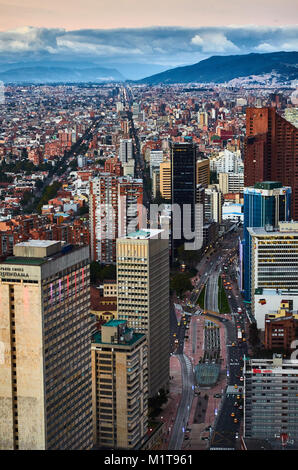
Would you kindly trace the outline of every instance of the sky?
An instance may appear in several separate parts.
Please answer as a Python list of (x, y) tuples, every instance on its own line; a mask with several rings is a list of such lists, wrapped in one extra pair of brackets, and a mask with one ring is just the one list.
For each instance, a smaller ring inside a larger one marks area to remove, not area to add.
[(18, 61), (43, 60), (88, 60), (98, 64), (115, 66), (126, 63), (149, 65), (167, 68), (194, 63), (213, 55), (243, 54), (253, 52), (298, 51), (298, 0), (122, 0), (52, 0), (43, 4), (40, 0), (0, 0), (0, 69)]
[(23, 26), (30, 26), (52, 28), (65, 28), (66, 30), (91, 29), (133, 28), (159, 26), (176, 26), (191, 27), (214, 26), (251, 24), (272, 26), (293, 25), (297, 20), (297, 0), (291, 0), (155, 0), (52, 0), (48, 2), (42, 2), (38, 0), (0, 0), (0, 30), (14, 29)]

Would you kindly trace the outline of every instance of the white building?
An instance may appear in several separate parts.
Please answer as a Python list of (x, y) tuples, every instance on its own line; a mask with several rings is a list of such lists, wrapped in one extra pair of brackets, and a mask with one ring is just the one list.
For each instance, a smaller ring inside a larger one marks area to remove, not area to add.
[(150, 176), (152, 179), (152, 172), (154, 168), (158, 168), (159, 170), (160, 165), (163, 161), (163, 151), (161, 150), (151, 150), (150, 153)]
[(133, 146), (132, 139), (121, 139), (120, 141), (119, 158), (122, 163), (126, 163), (128, 160), (133, 158)]
[[(279, 230), (275, 230), (271, 227), (261, 228), (247, 228), (251, 238), (251, 305), (253, 314), (256, 315), (257, 323), (258, 328), (264, 328), (264, 318), (260, 315), (261, 310), (259, 306), (260, 297), (255, 298), (255, 296), (263, 295), (262, 289), (274, 289), (282, 292), (287, 290), (287, 296), (291, 294), (296, 295), (298, 291), (298, 222), (279, 222)], [(278, 309), (282, 299), (276, 299)], [(275, 304), (271, 306), (275, 310)]]
[(244, 173), (244, 163), (241, 157), (241, 151), (232, 152), (226, 149), (220, 153), (216, 156), (210, 159), (210, 170), (215, 171), (218, 173)]

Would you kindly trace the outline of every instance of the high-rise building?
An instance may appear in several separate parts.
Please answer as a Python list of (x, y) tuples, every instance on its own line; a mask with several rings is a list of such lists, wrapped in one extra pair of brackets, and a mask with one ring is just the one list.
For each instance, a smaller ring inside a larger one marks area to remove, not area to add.
[(90, 216), (91, 259), (105, 264), (115, 263), (116, 259), (116, 237), (126, 234), (130, 224), (139, 216), (139, 226), (140, 228), (142, 214), (138, 212), (138, 206), (142, 205), (143, 199), (143, 181), (129, 177), (120, 177), (107, 173), (101, 173), (101, 175), (91, 180), (90, 185), (89, 210)]
[(173, 229), (172, 232), (173, 239), (172, 241), (173, 253), (179, 245), (186, 240), (184, 230), (185, 225), (189, 225), (188, 230), (194, 232), (195, 228), (195, 215), (196, 193), (196, 145), (192, 143), (171, 143), (171, 175), (172, 205), (176, 204), (180, 207), (181, 215), (181, 222), (180, 226), (181, 234), (181, 238), (177, 238), (179, 234), (175, 234)]
[(275, 107), (271, 108), (246, 108), (246, 129), (245, 152), (245, 175), (244, 182), (245, 186), (253, 186), (256, 182), (269, 181), (279, 181), (285, 186), (290, 186), (292, 189), (292, 200), (291, 215), (293, 220), (298, 220), (298, 136), (297, 127), (278, 114)]
[(163, 161), (163, 151), (161, 150), (151, 150), (150, 153), (150, 176), (152, 179), (152, 173), (154, 168), (158, 168), (159, 170), (160, 165)]
[(243, 192), (244, 186), (244, 177), (243, 173), (220, 173), (218, 174), (219, 182), (219, 187), (220, 191), (224, 194), (233, 193), (238, 193)]
[(160, 230), (143, 230), (129, 234), (125, 237), (117, 239), (117, 251), (118, 319), (126, 320), (129, 327), (134, 329), (135, 333), (143, 333), (147, 335), (148, 344), (149, 396), (155, 396), (161, 388), (167, 390), (169, 378), (169, 247), (169, 240), (162, 237), (164, 232)]
[(160, 190), (161, 196), (165, 199), (170, 201), (171, 199), (171, 162), (169, 161), (165, 161), (161, 163), (160, 164)]
[(133, 158), (133, 146), (132, 139), (120, 139), (119, 158), (122, 163), (126, 163), (128, 160)]
[(279, 221), (286, 221), (290, 220), (291, 188), (287, 187), (283, 187), (282, 183), (276, 182), (268, 181), (261, 183), (256, 183), (254, 187), (244, 188), (244, 293), (245, 301), (249, 302), (251, 299), (251, 245), (250, 234), (247, 229), (250, 227), (264, 227), (267, 225), (277, 227)]
[(218, 223), (222, 223), (222, 207), (224, 202), (222, 193), (218, 189), (215, 185), (211, 185), (205, 189), (204, 209), (205, 221), (213, 221)]
[(90, 315), (89, 248), (65, 246), (56, 241), (32, 240), (14, 245), (14, 256), (7, 258), (0, 266), (0, 421), (0, 448), (22, 450), (81, 449), (89, 449), (93, 447), (92, 419), (92, 394), (90, 340), (93, 328)]
[(120, 449), (134, 449), (141, 443), (147, 432), (148, 394), (148, 364), (147, 360), (148, 352), (146, 335), (141, 333), (135, 333), (132, 329), (127, 327), (127, 322), (123, 320), (112, 320), (101, 327), (101, 332), (97, 332), (93, 335), (91, 351), (92, 361), (93, 407), (93, 429), (95, 445), (104, 448), (108, 447)]
[(200, 184), (207, 188), (210, 183), (210, 168), (209, 159), (208, 158), (206, 159), (197, 160), (196, 163), (196, 184)]
[[(256, 309), (254, 294), (258, 294), (260, 289), (273, 289), (277, 295), (281, 291), (287, 292), (289, 296), (293, 293), (297, 299), (298, 291), (298, 224), (296, 223), (292, 230), (282, 228), (282, 224), (280, 224), (280, 230), (275, 230), (271, 227), (247, 228), (250, 238), (251, 273), (250, 277), (251, 295), (250, 294), (252, 311), (255, 315), (258, 327), (264, 330), (264, 316), (259, 309)], [(276, 294), (276, 301), (279, 302), (279, 298)], [(259, 302), (263, 298), (261, 294), (261, 299), (258, 297)]]
[(244, 367), (243, 371), (244, 379), (244, 438), (265, 439), (271, 441), (275, 440), (282, 435), (286, 435), (297, 447), (298, 435), (298, 414), (297, 393), (298, 371), (298, 359), (283, 359), (282, 355), (274, 354), (272, 359), (252, 359), (244, 361)]

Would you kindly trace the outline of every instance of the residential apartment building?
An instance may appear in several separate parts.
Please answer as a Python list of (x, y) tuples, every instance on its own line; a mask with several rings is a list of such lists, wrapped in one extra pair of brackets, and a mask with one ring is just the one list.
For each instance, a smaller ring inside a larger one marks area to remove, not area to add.
[(99, 262), (108, 264), (115, 263), (116, 259), (116, 238), (127, 233), (129, 227), (139, 216), (138, 223), (140, 227), (142, 223), (142, 215), (138, 210), (138, 205), (141, 206), (143, 201), (143, 181), (129, 177), (120, 177), (107, 173), (103, 173), (90, 181), (90, 195), (89, 200), (91, 255), (91, 259)]

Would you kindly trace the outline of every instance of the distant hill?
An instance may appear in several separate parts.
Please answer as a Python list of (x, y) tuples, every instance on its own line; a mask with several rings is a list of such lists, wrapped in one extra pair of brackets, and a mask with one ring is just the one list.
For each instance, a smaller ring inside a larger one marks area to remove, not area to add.
[(254, 75), (261, 75), (273, 73), (279, 74), (281, 80), (293, 80), (298, 79), (298, 52), (277, 52), (263, 54), (253, 53), (244, 55), (214, 56), (192, 65), (174, 68), (148, 77), (138, 81), (138, 83), (156, 84), (163, 83), (167, 84), (176, 83), (189, 83), (193, 82), (204, 83), (211, 83), (209, 82), (220, 83), (227, 82), (233, 79), (243, 77)]
[(33, 65), (29, 67), (19, 67), (0, 72), (0, 80), (6, 83), (10, 82), (17, 83), (22, 83), (26, 82), (35, 83), (71, 82), (92, 82), (115, 81), (124, 81), (125, 77), (116, 69), (99, 67), (78, 68), (74, 68), (59, 66), (48, 66), (50, 67)]

